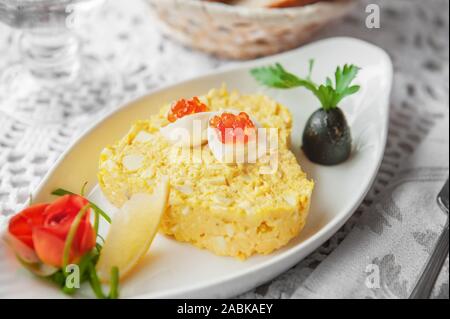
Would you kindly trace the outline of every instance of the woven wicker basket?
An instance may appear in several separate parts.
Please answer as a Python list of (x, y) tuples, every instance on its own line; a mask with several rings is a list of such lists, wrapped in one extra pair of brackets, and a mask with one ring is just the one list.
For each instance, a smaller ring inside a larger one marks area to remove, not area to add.
[(238, 6), (230, 6), (218, 3), (195, 0), (147, 0), (156, 14), (162, 21), (162, 31), (172, 37), (186, 45), (224, 58), (241, 59), (249, 59), (273, 54), (297, 47), (311, 37), (313, 33), (331, 21), (340, 17), (349, 11), (356, 0), (343, 0), (323, 1), (308, 6), (282, 9), (251, 8)]

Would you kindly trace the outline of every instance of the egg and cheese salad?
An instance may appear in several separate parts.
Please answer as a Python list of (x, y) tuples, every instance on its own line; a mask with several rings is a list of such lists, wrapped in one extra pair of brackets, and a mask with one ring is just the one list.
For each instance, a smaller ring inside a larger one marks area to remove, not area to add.
[[(190, 156), (181, 156), (173, 160), (174, 153), (181, 152), (183, 148), (175, 146), (163, 132), (172, 123), (176, 123), (177, 117), (172, 104), (164, 106), (158, 114), (134, 124), (127, 135), (113, 145), (105, 148), (101, 154), (98, 177), (101, 188), (111, 203), (120, 208), (133, 194), (152, 192), (158, 180), (168, 175), (170, 182), (170, 192), (168, 204), (161, 221), (160, 231), (182, 242), (188, 242), (200, 248), (207, 249), (218, 255), (235, 257), (245, 259), (254, 254), (268, 254), (281, 247), (297, 236), (304, 226), (308, 213), (313, 186), (313, 181), (308, 180), (289, 148), (289, 139), (292, 123), (291, 115), (285, 107), (263, 95), (244, 95), (221, 88), (212, 90), (204, 96), (188, 101), (184, 100), (180, 109), (199, 115), (203, 112), (218, 112), (231, 109), (238, 113), (222, 115), (253, 125), (251, 118), (262, 128), (276, 128), (278, 132), (277, 167), (271, 174), (261, 174), (261, 168), (269, 164), (260, 157), (255, 163), (225, 163), (219, 160), (205, 141), (189, 147), (196, 150), (201, 159), (194, 162)], [(213, 120), (221, 125), (220, 117)]]

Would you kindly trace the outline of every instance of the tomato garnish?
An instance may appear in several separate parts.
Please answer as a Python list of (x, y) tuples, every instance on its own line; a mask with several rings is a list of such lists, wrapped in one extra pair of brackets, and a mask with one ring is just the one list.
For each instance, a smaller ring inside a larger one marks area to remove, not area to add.
[[(41, 262), (58, 268), (62, 266), (65, 242), (73, 222), (80, 211), (83, 207), (87, 206), (89, 202), (83, 197), (76, 195), (66, 195), (59, 198), (50, 204), (35, 204), (25, 209), (16, 215), (10, 220), (8, 229), (10, 234), (33, 250), (37, 255)], [(81, 221), (74, 237), (70, 251), (69, 262), (76, 262), (96, 245), (96, 234), (90, 222), (89, 214), (90, 209)]]
[(174, 103), (171, 108), (167, 117), (170, 122), (175, 122), (176, 120), (188, 115), (208, 111), (208, 107), (197, 98), (199, 97), (195, 97), (189, 100), (181, 99)]
[(225, 112), (220, 115), (214, 116), (210, 121), (210, 127), (218, 129), (222, 143), (236, 143), (237, 141), (241, 142), (248, 143), (250, 136), (255, 136), (256, 132), (256, 128), (255, 125), (247, 113), (241, 112), (237, 115), (230, 113)]

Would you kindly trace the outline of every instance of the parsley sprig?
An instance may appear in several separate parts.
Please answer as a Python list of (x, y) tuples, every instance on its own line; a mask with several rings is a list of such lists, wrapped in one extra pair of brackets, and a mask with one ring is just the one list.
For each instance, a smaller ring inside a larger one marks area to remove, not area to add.
[(324, 110), (330, 110), (337, 107), (342, 99), (359, 91), (360, 86), (351, 84), (358, 74), (359, 66), (345, 64), (342, 68), (337, 66), (334, 76), (334, 84), (330, 77), (327, 77), (325, 84), (318, 85), (311, 80), (311, 76), (314, 65), (314, 60), (310, 60), (309, 67), (309, 72), (306, 78), (301, 78), (285, 70), (281, 64), (277, 63), (275, 65), (252, 69), (250, 72), (255, 79), (262, 84), (269, 87), (281, 89), (286, 89), (302, 87), (312, 92), (319, 100)]

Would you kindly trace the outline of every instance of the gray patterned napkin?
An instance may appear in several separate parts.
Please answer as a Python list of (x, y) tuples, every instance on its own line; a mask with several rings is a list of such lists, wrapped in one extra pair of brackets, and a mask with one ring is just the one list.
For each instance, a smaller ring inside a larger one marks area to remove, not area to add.
[[(400, 166), (393, 181), (379, 194), (370, 208), (363, 213), (357, 225), (333, 253), (323, 261), (293, 294), (291, 298), (407, 298), (414, 287), (415, 283), (441, 232), (447, 216), (436, 205), (436, 197), (448, 177), (449, 157), (449, 120), (447, 115), (433, 129), (411, 157)], [(440, 288), (432, 294), (434, 298), (448, 298), (449, 265), (448, 258), (438, 281)]]

